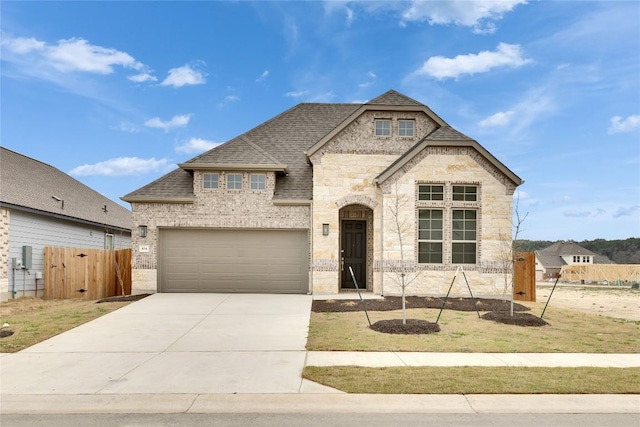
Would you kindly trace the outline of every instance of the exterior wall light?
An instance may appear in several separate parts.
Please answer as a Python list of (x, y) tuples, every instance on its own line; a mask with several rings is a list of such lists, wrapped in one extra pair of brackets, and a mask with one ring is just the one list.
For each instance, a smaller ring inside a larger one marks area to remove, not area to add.
[(323, 224), (322, 225), (322, 232), (323, 236), (328, 236), (329, 234), (329, 224), (325, 223)]
[(147, 226), (145, 225), (140, 225), (138, 231), (139, 237), (143, 238), (147, 236)]

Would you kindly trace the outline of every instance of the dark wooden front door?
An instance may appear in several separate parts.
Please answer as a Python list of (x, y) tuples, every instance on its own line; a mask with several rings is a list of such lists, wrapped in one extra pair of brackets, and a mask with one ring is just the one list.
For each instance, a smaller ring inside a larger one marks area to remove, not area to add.
[(341, 288), (346, 289), (354, 289), (357, 288), (349, 271), (349, 266), (351, 266), (359, 289), (366, 289), (366, 221), (358, 220), (344, 220), (341, 224), (342, 228), (341, 243)]

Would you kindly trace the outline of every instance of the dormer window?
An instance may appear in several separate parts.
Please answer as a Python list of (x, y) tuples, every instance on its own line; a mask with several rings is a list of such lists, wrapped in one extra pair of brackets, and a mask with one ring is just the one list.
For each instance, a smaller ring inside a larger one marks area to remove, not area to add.
[(416, 123), (412, 120), (399, 120), (398, 123), (398, 135), (402, 137), (413, 137), (414, 135), (414, 125)]
[(377, 119), (379, 120), (375, 120), (375, 135), (378, 136), (390, 136), (391, 134), (391, 120), (385, 119)]

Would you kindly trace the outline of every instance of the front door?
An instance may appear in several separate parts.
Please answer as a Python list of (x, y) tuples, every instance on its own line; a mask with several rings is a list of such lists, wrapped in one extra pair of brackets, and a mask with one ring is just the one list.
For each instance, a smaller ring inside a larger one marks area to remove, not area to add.
[(366, 289), (366, 221), (360, 220), (344, 220), (341, 224), (342, 228), (341, 243), (341, 289), (355, 289), (356, 285), (354, 282), (349, 270), (350, 265), (352, 269), (359, 289)]

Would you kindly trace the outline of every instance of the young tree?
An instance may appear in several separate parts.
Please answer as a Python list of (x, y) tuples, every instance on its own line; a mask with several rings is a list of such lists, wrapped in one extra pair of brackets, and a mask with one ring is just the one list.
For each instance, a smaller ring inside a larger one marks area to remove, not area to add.
[(519, 209), (519, 192), (516, 197), (514, 210), (515, 218), (512, 218), (512, 236), (506, 236), (500, 233), (500, 237), (504, 244), (500, 253), (499, 258), (503, 268), (504, 274), (504, 284), (503, 295), (510, 295), (510, 314), (513, 318), (514, 312), (514, 294), (515, 290), (514, 283), (514, 271), (516, 259), (519, 251), (517, 247), (518, 238), (522, 230), (522, 223), (526, 220), (528, 213), (521, 215)]
[[(402, 308), (402, 321), (406, 326), (406, 290), (417, 277), (419, 277), (420, 271), (417, 270), (415, 262), (405, 260), (405, 242), (409, 237), (414, 225), (413, 219), (404, 214), (403, 210), (410, 202), (409, 198), (404, 194), (400, 193), (398, 184), (396, 181), (394, 191), (394, 196), (389, 207), (389, 211), (391, 215), (394, 226), (394, 233), (398, 239), (400, 257), (399, 262), (392, 262), (391, 269), (395, 276), (394, 278), (399, 285), (401, 290)], [(408, 211), (413, 212), (413, 208)]]

